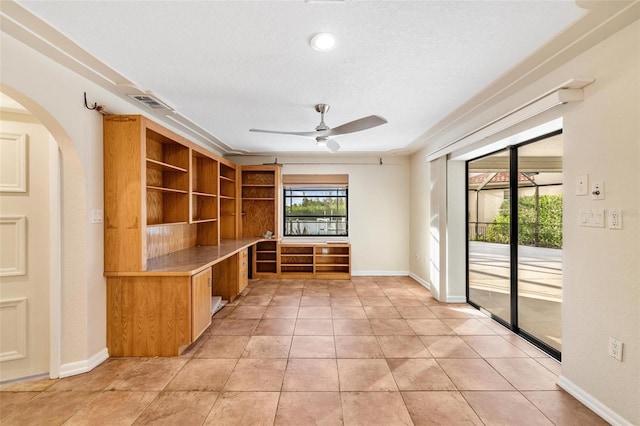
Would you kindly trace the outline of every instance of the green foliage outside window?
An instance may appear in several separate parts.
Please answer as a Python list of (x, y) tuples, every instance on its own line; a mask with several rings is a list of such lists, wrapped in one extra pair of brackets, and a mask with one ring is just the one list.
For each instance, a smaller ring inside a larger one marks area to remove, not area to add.
[[(535, 196), (523, 196), (518, 198), (518, 226), (519, 230), (518, 243), (520, 245), (554, 248), (562, 248), (562, 195), (544, 195), (539, 197), (538, 221), (536, 222)], [(484, 241), (508, 244), (509, 240), (509, 218), (510, 200), (505, 200), (501, 205), (497, 216), (488, 227)]]

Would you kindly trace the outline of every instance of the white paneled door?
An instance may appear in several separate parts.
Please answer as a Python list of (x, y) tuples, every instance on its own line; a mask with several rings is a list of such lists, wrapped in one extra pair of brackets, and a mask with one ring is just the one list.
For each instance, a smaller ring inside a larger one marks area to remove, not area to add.
[(55, 144), (47, 130), (31, 114), (0, 110), (0, 381), (43, 374), (49, 372), (49, 306), (50, 194), (49, 177), (51, 144)]

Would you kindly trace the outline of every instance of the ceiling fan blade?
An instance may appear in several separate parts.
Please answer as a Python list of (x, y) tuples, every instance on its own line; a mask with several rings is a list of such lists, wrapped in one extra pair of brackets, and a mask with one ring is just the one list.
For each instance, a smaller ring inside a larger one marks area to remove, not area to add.
[(299, 132), (277, 131), (269, 130), (257, 129), (251, 129), (248, 131), (252, 132), (256, 132), (274, 134), (280, 134), (297, 136), (310, 137), (314, 137), (318, 136), (319, 132), (315, 131), (307, 132)]
[(355, 120), (329, 130), (318, 132), (323, 134), (323, 136), (334, 136), (356, 132), (369, 129), (387, 123), (387, 120), (379, 116), (375, 115), (371, 115), (360, 119)]

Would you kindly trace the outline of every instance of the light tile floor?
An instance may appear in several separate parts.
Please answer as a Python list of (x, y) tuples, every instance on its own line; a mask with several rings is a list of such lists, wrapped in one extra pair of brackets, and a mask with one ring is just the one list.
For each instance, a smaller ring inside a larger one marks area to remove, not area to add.
[(59, 380), (37, 379), (0, 385), (0, 423), (4, 425), (104, 425), (155, 424), (178, 425), (456, 425), (460, 424), (495, 425), (598, 425), (607, 423), (554, 384), (560, 371), (560, 364), (466, 304), (450, 305), (438, 303), (426, 289), (408, 277), (355, 277), (351, 280), (253, 280), (247, 292), (214, 316), (210, 329), (178, 358), (112, 358), (88, 373)]

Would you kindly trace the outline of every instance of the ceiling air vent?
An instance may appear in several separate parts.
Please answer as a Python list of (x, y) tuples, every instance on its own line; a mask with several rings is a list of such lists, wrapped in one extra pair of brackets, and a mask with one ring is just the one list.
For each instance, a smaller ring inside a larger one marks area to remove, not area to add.
[(131, 94), (127, 96), (132, 98), (141, 103), (147, 107), (156, 110), (166, 110), (173, 111), (174, 109), (153, 95), (147, 94), (139, 95)]

